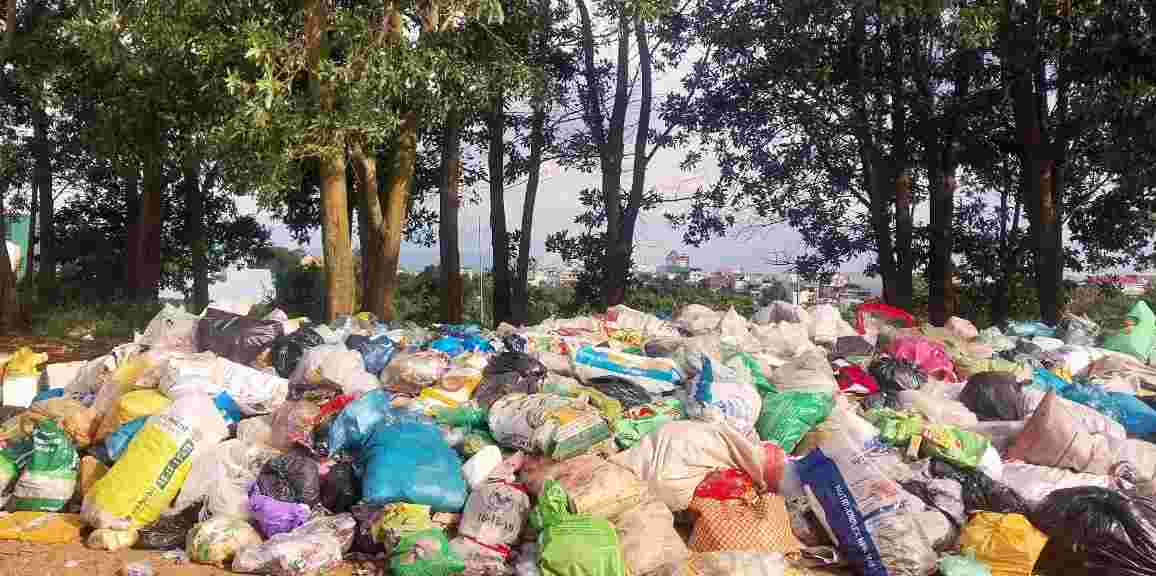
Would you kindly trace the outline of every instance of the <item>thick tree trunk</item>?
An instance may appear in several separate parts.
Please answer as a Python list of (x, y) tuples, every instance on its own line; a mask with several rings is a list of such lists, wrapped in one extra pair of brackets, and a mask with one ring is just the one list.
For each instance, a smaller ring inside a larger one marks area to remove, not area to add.
[(139, 260), (140, 238), (138, 216), (140, 208), (139, 183), (140, 183), (139, 166), (136, 161), (130, 157), (127, 161), (118, 160), (119, 164), (118, 170), (122, 184), (125, 204), (125, 217), (127, 231), (124, 268), (123, 296), (127, 300), (131, 300), (134, 296)]
[[(358, 175), (354, 191), (357, 208), (356, 212), (359, 246), (359, 261), (360, 273), (358, 277), (358, 285), (360, 296), (359, 300), (361, 309), (366, 311), (370, 310), (369, 297), (370, 299), (369, 280), (371, 261), (369, 247), (372, 242), (369, 228), (367, 210), (367, 198), (364, 184)], [(351, 162), (355, 164), (359, 161), (351, 153)], [(355, 203), (351, 200), (350, 205)]]
[(439, 189), (440, 202), (439, 235), (440, 263), (439, 267), (442, 290), (442, 317), (444, 321), (455, 324), (461, 324), (464, 314), (464, 288), (461, 275), (461, 263), (459, 229), (459, 224), (461, 153), (461, 118), (457, 113), (451, 113), (447, 119), (442, 138), (442, 153)]
[(492, 102), (488, 123), (489, 142), (488, 157), (490, 200), (490, 220), (494, 285), (493, 308), (493, 322), (495, 326), (511, 320), (511, 300), (509, 244), (507, 229), (504, 194), (504, 154), (505, 100), (500, 90)]
[(355, 313), (353, 261), (350, 239), (345, 159), (343, 155), (333, 155), (320, 158), (323, 243), (324, 262), (326, 277), (326, 317), (331, 321), (342, 315)]
[(403, 114), (399, 133), (381, 203), (384, 214), (383, 257), (381, 264), (385, 282), (382, 292), (383, 304), (383, 318), (387, 320), (393, 319), (394, 312), (394, 299), (397, 286), (397, 273), (399, 264), (400, 248), (406, 224), (409, 191), (415, 167), (416, 155), (418, 120), (416, 112), (407, 112)]
[(911, 207), (911, 178), (905, 173), (901, 173), (894, 180), (896, 230), (895, 234), (896, 270), (895, 274), (896, 284), (894, 305), (906, 310), (911, 310), (913, 303), (913, 279), (914, 271), (913, 240), (913, 221)]
[(55, 271), (56, 271), (53, 227), (54, 211), (52, 160), (53, 154), (51, 142), (48, 135), (49, 127), (49, 120), (40, 100), (36, 99), (32, 110), (35, 146), (35, 162), (34, 169), (39, 199), (39, 216), (40, 226), (39, 245), (40, 251), (37, 284), (39, 299), (42, 304), (48, 304), (54, 301), (56, 284)]
[(200, 159), (195, 152), (189, 152), (184, 161), (183, 171), (188, 223), (188, 243), (190, 247), (193, 280), (192, 305), (194, 312), (199, 313), (209, 305), (208, 239), (205, 232), (204, 191), (200, 181)]
[[(963, 128), (963, 113), (957, 109), (970, 92), (971, 65), (978, 64), (978, 55), (969, 54), (960, 57), (955, 71), (954, 86), (954, 98), (957, 108), (953, 117), (949, 119), (949, 128), (945, 142), (940, 143), (936, 129), (934, 139), (925, 142), (925, 152), (928, 157), (927, 169), (931, 186), (931, 222), (932, 246), (929, 265), (930, 293), (929, 314), (932, 325), (941, 326), (952, 316), (956, 314), (952, 255), (954, 251), (954, 198), (958, 186), (956, 175), (958, 164), (957, 141)], [(1006, 197), (1004, 197), (1005, 209), (1001, 214), (1006, 213)], [(929, 85), (926, 93), (932, 93)]]
[(362, 276), (363, 280), (362, 309), (370, 312), (380, 318), (384, 318), (387, 312), (384, 303), (383, 296), (387, 281), (382, 264), (386, 258), (382, 250), (384, 246), (384, 220), (382, 210), (376, 157), (365, 153), (361, 146), (355, 146), (350, 149), (360, 187), (359, 198), (361, 204), (362, 224), (365, 228), (361, 234), (363, 262)]
[(134, 300), (138, 302), (148, 302), (157, 299), (161, 272), (161, 252), (164, 184), (162, 168), (163, 162), (162, 138), (159, 132), (155, 134), (156, 145), (146, 153), (144, 167), (138, 224), (138, 240), (136, 272), (133, 295)]
[[(21, 323), (20, 305), (16, 285), (16, 277), (6, 245), (0, 252), (0, 334), (9, 334), (17, 331)], [(0, 182), (0, 238), (7, 240), (9, 218), (4, 208), (4, 197), (7, 192), (8, 182)]]
[(894, 199), (895, 232), (893, 249), (895, 253), (895, 284), (893, 305), (906, 310), (911, 310), (913, 294), (913, 273), (914, 269), (912, 240), (913, 224), (911, 209), (911, 180), (907, 170), (909, 161), (907, 120), (908, 116), (904, 86), (907, 75), (905, 63), (905, 32), (898, 23), (890, 26), (887, 33), (887, 43), (891, 53), (891, 154), (889, 171), (891, 191)]

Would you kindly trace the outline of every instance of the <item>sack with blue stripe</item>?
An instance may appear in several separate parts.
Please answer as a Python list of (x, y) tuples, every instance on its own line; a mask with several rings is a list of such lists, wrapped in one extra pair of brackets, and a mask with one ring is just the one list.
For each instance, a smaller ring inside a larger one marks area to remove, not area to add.
[(653, 358), (583, 345), (570, 353), (575, 375), (585, 383), (597, 378), (611, 376), (622, 378), (640, 386), (652, 395), (660, 395), (675, 390), (682, 381), (682, 376), (675, 361), (669, 358)]

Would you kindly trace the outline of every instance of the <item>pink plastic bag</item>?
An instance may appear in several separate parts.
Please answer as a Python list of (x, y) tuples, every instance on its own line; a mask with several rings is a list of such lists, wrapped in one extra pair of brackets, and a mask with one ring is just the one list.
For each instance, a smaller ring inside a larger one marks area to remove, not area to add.
[(954, 365), (949, 355), (941, 344), (928, 339), (922, 336), (900, 336), (892, 341), (889, 352), (893, 357), (913, 363), (930, 376), (937, 379), (952, 382), (958, 381), (954, 371)]

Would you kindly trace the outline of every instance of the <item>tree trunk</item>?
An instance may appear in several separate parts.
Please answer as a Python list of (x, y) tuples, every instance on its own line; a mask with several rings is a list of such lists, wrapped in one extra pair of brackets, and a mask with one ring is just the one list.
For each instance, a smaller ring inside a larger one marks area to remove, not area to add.
[(623, 7), (617, 21), (618, 29), (618, 51), (616, 65), (616, 85), (612, 112), (602, 164), (602, 192), (607, 224), (604, 243), (605, 253), (603, 263), (603, 303), (607, 308), (624, 302), (625, 288), (629, 263), (629, 247), (623, 247), (623, 237), (625, 230), (623, 224), (624, 209), (621, 198), (621, 183), (625, 152), (624, 144), (626, 111), (629, 102), (628, 75), (630, 33), (629, 16)]
[(524, 326), (530, 322), (529, 309), (528, 279), (532, 236), (532, 228), (536, 199), (540, 183), (543, 149), (545, 145), (545, 131), (546, 108), (543, 94), (537, 94), (531, 105), (533, 110), (531, 120), (530, 147), (528, 177), (523, 205), (522, 220), (520, 231), (517, 268), (513, 297), (515, 321)]
[(15, 31), (17, 11), (17, 0), (7, 0), (6, 4), (5, 19), (5, 28), (3, 52), (2, 57), (0, 57), (0, 65), (7, 63), (11, 52), (15, 35)]
[(140, 207), (139, 184), (140, 180), (139, 167), (134, 159), (129, 158), (127, 162), (118, 159), (118, 172), (122, 181), (125, 206), (125, 214), (127, 233), (124, 269), (123, 296), (126, 300), (132, 300), (134, 296), (139, 261), (140, 233), (138, 218)]
[(384, 303), (383, 296), (387, 282), (382, 265), (385, 259), (382, 249), (384, 245), (384, 220), (382, 211), (376, 157), (365, 153), (359, 145), (351, 147), (351, 155), (360, 185), (359, 198), (361, 205), (360, 213), (364, 215), (361, 220), (365, 229), (361, 234), (362, 243), (363, 283), (362, 309), (371, 312), (379, 318), (384, 318), (387, 312)]
[[(954, 251), (954, 199), (957, 188), (956, 170), (958, 166), (957, 141), (962, 130), (964, 119), (959, 107), (969, 93), (971, 66), (978, 58), (978, 54), (969, 54), (960, 57), (955, 71), (954, 92), (955, 112), (950, 120), (949, 129), (944, 142), (939, 141), (937, 128), (934, 142), (929, 140), (925, 145), (925, 152), (928, 156), (927, 170), (931, 187), (931, 222), (932, 246), (929, 265), (930, 293), (929, 313), (931, 324), (942, 327), (950, 317), (956, 314), (952, 255)], [(1005, 208), (1001, 214), (1006, 214), (1006, 196), (1003, 200)], [(927, 92), (932, 93), (929, 85)]]
[(32, 184), (31, 199), (29, 210), (29, 222), (27, 236), (27, 254), (25, 260), (26, 264), (24, 277), (26, 281), (30, 281), (34, 276), (36, 270), (37, 244), (37, 236), (36, 232), (38, 217), (39, 193), (39, 185), (34, 177)]
[(493, 313), (494, 326), (511, 320), (511, 297), (509, 257), (509, 238), (507, 232), (504, 192), (504, 159), (505, 99), (500, 89), (493, 100), (488, 122), (489, 143), (488, 156), (490, 198), (490, 220), (492, 251), (492, 272), (494, 280)]
[(442, 317), (444, 321), (454, 324), (462, 324), (464, 313), (464, 288), (461, 275), (461, 263), (459, 229), (461, 138), (461, 119), (459, 115), (451, 112), (447, 118), (442, 137), (442, 153), (439, 188), (440, 204), (439, 231), (440, 264), (439, 268), (442, 291)]
[(324, 262), (326, 277), (326, 317), (331, 321), (342, 315), (355, 313), (353, 262), (349, 227), (345, 156), (336, 154), (320, 158), (323, 243)]
[(161, 272), (161, 252), (164, 184), (162, 168), (163, 162), (162, 136), (159, 130), (154, 135), (156, 144), (146, 153), (145, 158), (138, 224), (138, 240), (136, 272), (133, 294), (133, 299), (138, 302), (148, 302), (157, 299)]
[(904, 89), (905, 80), (907, 76), (905, 64), (905, 32), (897, 22), (888, 28), (887, 41), (892, 57), (891, 74), (891, 136), (891, 165), (888, 171), (895, 207), (895, 234), (893, 248), (895, 252), (895, 284), (893, 305), (909, 311), (912, 306), (914, 265), (912, 240), (913, 224), (911, 209), (911, 179), (907, 171), (909, 160), (907, 118), (908, 114)]
[(384, 214), (383, 255), (380, 274), (384, 275), (385, 284), (382, 291), (383, 305), (383, 319), (392, 320), (394, 315), (394, 300), (397, 283), (400, 249), (407, 217), (407, 206), (410, 187), (415, 168), (418, 124), (417, 113), (410, 111), (403, 114), (389, 173), (381, 202)]
[[(356, 210), (359, 247), (359, 265), (360, 273), (358, 277), (358, 287), (360, 295), (360, 306), (362, 310), (368, 311), (370, 294), (369, 287), (369, 279), (371, 263), (369, 248), (372, 241), (368, 221), (366, 188), (362, 181), (361, 176), (357, 176), (357, 181), (354, 188), (354, 193), (356, 197)], [(354, 165), (358, 163), (351, 150), (351, 161)], [(349, 204), (353, 205), (355, 202), (351, 200)]]
[(193, 281), (192, 306), (195, 313), (199, 313), (209, 305), (208, 239), (205, 233), (204, 190), (200, 182), (200, 159), (195, 152), (189, 152), (184, 161), (183, 171), (188, 223), (188, 243), (190, 247)]
[[(5, 247), (0, 252), (0, 334), (10, 334), (18, 330), (21, 323), (20, 305), (17, 290), (15, 273), (12, 268), (12, 264), (5, 241)], [(7, 240), (9, 218), (4, 208), (4, 197), (7, 193), (8, 181), (0, 181), (0, 238)]]
[(53, 155), (52, 146), (48, 136), (49, 120), (39, 97), (35, 99), (32, 111), (36, 154), (34, 167), (39, 199), (39, 217), (41, 233), (39, 237), (40, 256), (37, 283), (39, 301), (43, 304), (49, 304), (55, 301), (56, 275), (53, 222), (54, 214), (52, 160)]

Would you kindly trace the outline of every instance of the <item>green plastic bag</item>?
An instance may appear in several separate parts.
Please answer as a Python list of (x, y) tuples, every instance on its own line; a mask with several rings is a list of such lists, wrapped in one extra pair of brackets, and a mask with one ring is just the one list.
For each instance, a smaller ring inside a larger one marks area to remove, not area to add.
[(991, 442), (985, 436), (972, 432), (960, 429), (953, 426), (930, 423), (924, 426), (922, 451), (924, 455), (937, 457), (962, 467), (973, 469), (977, 467)]
[(627, 574), (624, 558), (615, 529), (607, 520), (586, 515), (573, 514), (569, 509), (569, 498), (562, 486), (553, 480), (546, 480), (537, 505), (531, 513), (530, 519), (532, 526), (539, 530), (539, 568), (543, 576), (623, 576)]
[(834, 406), (833, 395), (826, 393), (795, 391), (765, 394), (760, 415), (755, 427), (761, 439), (776, 444), (786, 452), (791, 453), (805, 434), (827, 418)]
[(452, 550), (442, 529), (436, 528), (409, 534), (401, 538), (390, 560), (390, 573), (395, 576), (447, 576), (463, 572), (466, 567), (463, 559)]
[(681, 403), (678, 399), (669, 398), (656, 401), (656, 402), (632, 409), (630, 414), (637, 414), (644, 409), (649, 414), (645, 416), (624, 417), (614, 421), (615, 439), (620, 448), (625, 450), (637, 444), (644, 437), (668, 422), (681, 419), (683, 412)]
[(13, 510), (54, 512), (63, 509), (75, 492), (79, 462), (79, 458), (68, 435), (54, 421), (46, 419), (38, 422), (32, 437), (33, 450), (26, 466), (16, 484), (10, 505)]
[(738, 360), (744, 368), (750, 372), (754, 384), (760, 395), (764, 395), (778, 392), (775, 387), (764, 374), (760, 365), (750, 354), (743, 352), (737, 352), (727, 360), (726, 365), (733, 367), (733, 363)]
[(973, 554), (969, 553), (966, 555), (947, 555), (940, 558), (938, 562), (938, 567), (940, 576), (992, 576), (990, 568), (984, 563), (976, 559)]
[(0, 493), (5, 492), (9, 486), (27, 463), (33, 452), (33, 438), (29, 436), (17, 442), (9, 443), (0, 450)]
[(902, 412), (887, 408), (871, 409), (865, 414), (865, 418), (879, 429), (881, 439), (888, 444), (895, 446), (906, 446), (913, 436), (918, 436), (923, 432), (924, 422), (920, 415), (908, 412)]
[(1103, 344), (1103, 348), (1132, 355), (1145, 362), (1148, 360), (1156, 332), (1156, 315), (1144, 301), (1138, 301), (1129, 311), (1127, 317), (1132, 324), (1119, 332), (1107, 338)]
[(435, 419), (439, 425), (455, 428), (466, 428), (473, 431), (488, 431), (488, 414), (486, 410), (471, 404), (465, 404), (454, 407), (442, 408), (436, 412)]

